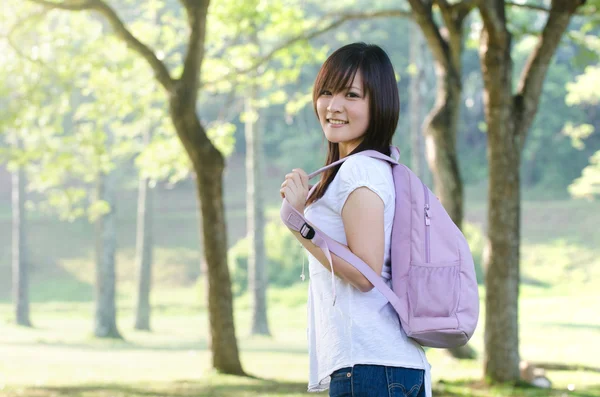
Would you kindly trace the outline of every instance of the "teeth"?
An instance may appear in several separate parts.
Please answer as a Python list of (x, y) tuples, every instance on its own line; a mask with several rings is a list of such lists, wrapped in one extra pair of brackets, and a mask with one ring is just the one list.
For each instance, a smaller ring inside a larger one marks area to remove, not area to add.
[(331, 124), (341, 125), (342, 124), (347, 124), (347, 122), (346, 121), (336, 120), (330, 119), (329, 122)]

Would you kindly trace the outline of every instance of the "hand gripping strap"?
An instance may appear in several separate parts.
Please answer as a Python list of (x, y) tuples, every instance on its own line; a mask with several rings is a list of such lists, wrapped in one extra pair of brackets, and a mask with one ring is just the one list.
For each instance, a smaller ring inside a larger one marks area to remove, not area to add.
[[(309, 224), (307, 220), (285, 199), (283, 199), (280, 215), (281, 219), (289, 228), (298, 232), (305, 238), (309, 239), (323, 251), (330, 265), (333, 295), (333, 304), (335, 305), (336, 298), (335, 279), (331, 255), (331, 251), (361, 272), (386, 298), (400, 315), (401, 311), (400, 309), (401, 305), (399, 297), (389, 288), (382, 277), (376, 274), (374, 270), (348, 249), (315, 227)], [(386, 156), (379, 152), (372, 150), (367, 150), (354, 155), (365, 155), (382, 160), (387, 161), (394, 165), (400, 164), (396, 159)], [(347, 156), (308, 175), (309, 180), (328, 169), (347, 160), (351, 156)], [(395, 147), (390, 147), (393, 156), (399, 158), (399, 150)], [(310, 188), (309, 196), (317, 185)]]
[(330, 265), (333, 296), (333, 305), (335, 305), (336, 299), (335, 277), (333, 268), (333, 264), (330, 251), (327, 242), (321, 237), (326, 235), (309, 224), (307, 220), (289, 203), (287, 199), (284, 198), (280, 212), (280, 216), (284, 223), (291, 229), (300, 233), (303, 237), (312, 241), (312, 243), (319, 247), (325, 255)]

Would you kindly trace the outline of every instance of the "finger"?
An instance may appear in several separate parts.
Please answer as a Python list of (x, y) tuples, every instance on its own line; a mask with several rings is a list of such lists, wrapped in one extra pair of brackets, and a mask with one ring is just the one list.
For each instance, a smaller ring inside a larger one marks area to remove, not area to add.
[(294, 188), (298, 188), (298, 186), (295, 180), (294, 179), (294, 174), (292, 173), (286, 175), (286, 179), (287, 183), (286, 186)]
[(296, 194), (295, 194), (293, 189), (292, 189), (288, 186), (287, 186), (283, 189), (285, 197), (292, 205), (295, 202)]
[(307, 188), (309, 180), (308, 175), (304, 170), (298, 168), (296, 169), (292, 170), (300, 175), (301, 179), (302, 185)]
[(305, 185), (302, 184), (301, 176), (297, 172), (293, 172), (292, 175), (291, 179), (293, 180), (296, 185), (297, 188), (301, 188)]

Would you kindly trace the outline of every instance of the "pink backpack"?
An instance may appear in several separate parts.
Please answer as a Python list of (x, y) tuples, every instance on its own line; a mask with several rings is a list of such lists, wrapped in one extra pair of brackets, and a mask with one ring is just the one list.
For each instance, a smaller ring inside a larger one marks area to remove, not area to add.
[[(407, 335), (424, 346), (446, 348), (465, 345), (473, 334), (478, 320), (479, 299), (473, 259), (467, 241), (434, 194), (426, 186), (409, 168), (393, 159), (373, 150), (367, 150), (354, 155), (365, 155), (391, 163), (396, 193), (396, 206), (392, 232), (391, 251), (391, 276), (392, 290), (388, 287), (384, 279), (348, 249), (307, 222), (305, 218), (284, 199), (280, 213), (283, 222), (322, 249), (328, 259), (332, 270), (331, 252), (345, 260), (356, 268), (387, 298), (398, 314), (402, 327)], [(349, 156), (316, 171), (308, 176), (311, 178), (349, 158)], [(335, 290), (332, 271), (332, 285)], [(393, 146), (392, 151), (399, 150)]]

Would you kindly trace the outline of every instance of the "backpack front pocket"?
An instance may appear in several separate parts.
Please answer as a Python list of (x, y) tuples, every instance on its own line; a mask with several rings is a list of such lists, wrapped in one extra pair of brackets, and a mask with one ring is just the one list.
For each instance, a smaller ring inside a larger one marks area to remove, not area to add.
[(411, 317), (415, 317), (436, 318), (454, 316), (458, 307), (459, 291), (460, 262), (456, 261), (449, 263), (411, 263), (409, 273), (409, 278), (408, 299), (411, 313)]

